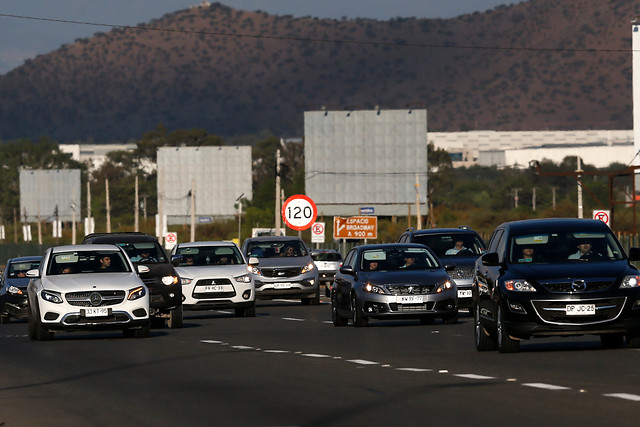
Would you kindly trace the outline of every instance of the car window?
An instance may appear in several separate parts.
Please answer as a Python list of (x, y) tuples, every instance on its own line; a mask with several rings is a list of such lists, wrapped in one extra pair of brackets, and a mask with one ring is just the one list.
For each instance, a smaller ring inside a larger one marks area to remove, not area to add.
[(362, 251), (360, 269), (367, 271), (381, 270), (385, 271), (410, 269), (411, 270), (424, 270), (436, 268), (440, 268), (440, 263), (428, 250), (423, 248), (394, 246), (389, 248), (378, 248)]
[(577, 229), (562, 231), (547, 231), (541, 230), (534, 232), (514, 234), (509, 240), (509, 263), (555, 263), (578, 262), (613, 261), (624, 259), (623, 252), (612, 233), (608, 232), (594, 232)]
[(347, 255), (343, 264), (343, 265), (348, 266), (350, 266), (355, 269), (355, 258), (356, 250), (354, 249), (352, 249)]
[(342, 259), (340, 254), (336, 252), (318, 252), (316, 253), (312, 253), (311, 255), (313, 260), (316, 261), (339, 261)]
[(129, 264), (125, 259), (123, 254), (119, 251), (109, 251), (102, 250), (98, 251), (77, 251), (61, 252), (55, 253), (50, 256), (47, 270), (47, 275), (79, 274), (87, 273), (118, 272), (131, 272)]
[(497, 251), (498, 243), (504, 231), (503, 229), (499, 229), (495, 231), (494, 232), (491, 237), (488, 249), (489, 252), (495, 252)]
[(41, 261), (32, 261), (30, 262), (13, 262), (8, 266), (7, 277), (12, 278), (22, 278), (26, 277), (26, 271), (33, 269), (38, 269)]
[(445, 234), (418, 234), (414, 236), (414, 243), (419, 243), (427, 246), (439, 257), (447, 256), (480, 255), (485, 252), (485, 247), (483, 242), (477, 235), (469, 233), (449, 233)]
[(254, 256), (260, 258), (289, 257), (299, 257), (308, 255), (306, 248), (302, 241), (298, 240), (288, 240), (284, 241), (280, 240), (276, 240), (272, 241), (259, 241), (249, 242), (247, 249), (248, 256)]
[(179, 266), (183, 267), (198, 266), (221, 265), (231, 265), (244, 264), (243, 259), (237, 247), (233, 246), (196, 246), (192, 247), (186, 246), (180, 246), (177, 250), (176, 254), (182, 256)]
[(116, 243), (116, 245), (122, 247), (133, 262), (144, 264), (149, 264), (164, 263), (168, 262), (164, 252), (157, 242), (144, 242), (130, 243)]

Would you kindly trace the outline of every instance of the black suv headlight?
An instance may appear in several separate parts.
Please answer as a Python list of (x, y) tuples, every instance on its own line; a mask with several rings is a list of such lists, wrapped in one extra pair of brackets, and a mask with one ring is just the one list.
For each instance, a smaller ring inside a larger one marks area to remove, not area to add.
[(527, 280), (521, 279), (516, 280), (509, 280), (504, 282), (504, 286), (507, 290), (511, 291), (522, 292), (538, 292)]
[(632, 288), (639, 287), (640, 285), (640, 276), (636, 275), (631, 275), (623, 278), (623, 279), (620, 286), (621, 289), (626, 288)]

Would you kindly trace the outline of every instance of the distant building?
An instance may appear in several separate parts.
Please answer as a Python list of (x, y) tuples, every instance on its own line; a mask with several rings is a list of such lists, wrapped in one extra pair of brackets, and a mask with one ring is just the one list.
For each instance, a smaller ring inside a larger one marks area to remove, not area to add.
[(88, 165), (90, 171), (92, 171), (100, 168), (107, 159), (107, 155), (112, 152), (121, 151), (133, 152), (137, 148), (137, 144), (60, 144), (59, 147), (62, 152), (73, 154), (71, 159), (84, 163)]
[(445, 150), (450, 154), (454, 167), (466, 167), (474, 165), (503, 167), (528, 167), (530, 160), (550, 160), (558, 164), (566, 157), (580, 155), (584, 163), (600, 168), (604, 168), (615, 162), (629, 165), (635, 156), (633, 130), (586, 130), (582, 131), (527, 131), (509, 132), (487, 131), (453, 132), (428, 132), (428, 142), (433, 144), (435, 148)]

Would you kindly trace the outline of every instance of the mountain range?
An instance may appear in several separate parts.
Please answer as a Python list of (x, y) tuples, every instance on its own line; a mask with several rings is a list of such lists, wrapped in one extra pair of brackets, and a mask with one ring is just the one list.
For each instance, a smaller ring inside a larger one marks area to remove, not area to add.
[(134, 140), (161, 124), (170, 130), (198, 128), (225, 138), (268, 131), (287, 138), (303, 135), (303, 111), (315, 110), (427, 108), (430, 131), (511, 130), (631, 129), (632, 125), (632, 80), (631, 19), (638, 13), (640, 2), (629, 0), (533, 0), (449, 19), (425, 19), (399, 18), (388, 20), (299, 18), (238, 10), (214, 2), (167, 14), (158, 19), (132, 27), (117, 28), (82, 39), (31, 60), (0, 77), (0, 140), (46, 137), (62, 142), (106, 142)]

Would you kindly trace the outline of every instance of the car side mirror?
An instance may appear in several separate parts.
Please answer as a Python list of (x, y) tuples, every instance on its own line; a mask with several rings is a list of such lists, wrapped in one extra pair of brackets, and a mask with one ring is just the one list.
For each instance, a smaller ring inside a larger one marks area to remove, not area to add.
[(481, 257), (482, 264), (486, 266), (498, 266), (499, 264), (499, 258), (498, 253), (494, 252), (489, 253), (485, 254)]
[(355, 272), (352, 266), (346, 265), (348, 266), (342, 266), (339, 271), (344, 274), (351, 275), (355, 275)]
[(259, 263), (259, 259), (257, 257), (253, 256), (251, 256), (248, 261), (249, 265), (258, 265)]
[(456, 266), (455, 264), (445, 264), (444, 267), (447, 272), (455, 270)]
[(640, 261), (640, 248), (636, 247), (631, 247), (629, 250), (629, 252), (628, 257), (629, 261)]
[(26, 277), (32, 278), (36, 278), (40, 277), (39, 274), (39, 270), (37, 269), (31, 269), (33, 270), (28, 270), (26, 273)]
[(137, 265), (137, 270), (139, 274), (148, 273), (150, 270), (148, 266), (144, 265)]
[(182, 255), (172, 255), (171, 258), (171, 263), (174, 267), (178, 267), (182, 261)]

